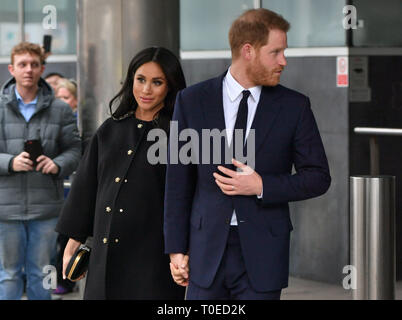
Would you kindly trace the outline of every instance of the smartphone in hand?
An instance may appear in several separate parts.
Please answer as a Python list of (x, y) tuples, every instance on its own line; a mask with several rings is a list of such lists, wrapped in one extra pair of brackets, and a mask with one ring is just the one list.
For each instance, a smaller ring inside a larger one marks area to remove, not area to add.
[(45, 53), (51, 52), (52, 35), (44, 35), (43, 38), (43, 46)]
[(30, 160), (33, 161), (33, 166), (36, 166), (37, 164), (36, 160), (39, 156), (43, 154), (43, 149), (40, 140), (36, 139), (32, 140), (29, 140), (25, 141), (24, 146), (24, 151), (26, 151), (30, 156)]

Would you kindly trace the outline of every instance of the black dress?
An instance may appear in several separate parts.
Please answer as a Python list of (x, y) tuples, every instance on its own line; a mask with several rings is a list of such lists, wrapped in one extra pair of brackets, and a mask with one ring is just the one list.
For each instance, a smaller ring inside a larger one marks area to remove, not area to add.
[(93, 236), (93, 241), (85, 291), (84, 299), (184, 299), (184, 288), (175, 284), (170, 274), (169, 257), (164, 253), (163, 230), (163, 208), (166, 166), (162, 164), (151, 165), (147, 158), (148, 148), (156, 142), (147, 141), (147, 134), (154, 126), (153, 122), (142, 121), (132, 117), (119, 121), (111, 119), (106, 120), (93, 137), (84, 154), (68, 197), (62, 211), (56, 230), (61, 233), (73, 238), (82, 240), (89, 236)]

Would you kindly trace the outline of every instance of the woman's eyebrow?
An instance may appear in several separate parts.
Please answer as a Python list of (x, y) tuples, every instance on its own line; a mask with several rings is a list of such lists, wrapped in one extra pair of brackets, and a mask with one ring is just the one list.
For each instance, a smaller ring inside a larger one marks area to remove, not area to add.
[[(153, 78), (151, 79), (153, 80), (166, 80), (165, 77), (155, 77)], [(146, 78), (147, 77), (141, 74), (138, 74), (137, 77), (142, 77)]]

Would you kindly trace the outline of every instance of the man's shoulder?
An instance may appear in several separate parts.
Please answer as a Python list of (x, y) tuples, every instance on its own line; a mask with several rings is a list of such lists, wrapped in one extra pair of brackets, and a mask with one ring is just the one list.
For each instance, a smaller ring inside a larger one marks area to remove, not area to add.
[(205, 94), (205, 92), (209, 92), (210, 90), (219, 86), (219, 81), (223, 77), (219, 76), (217, 77), (208, 79), (189, 86), (181, 91), (184, 98), (185, 97), (191, 97), (203, 94)]
[(57, 98), (53, 98), (53, 99), (50, 103), (50, 107), (62, 109), (69, 108), (71, 109), (67, 103)]
[(282, 97), (290, 99), (301, 100), (305, 101), (305, 100), (309, 98), (304, 94), (300, 92), (293, 89), (291, 89), (282, 85), (278, 84), (279, 85), (275, 86), (275, 89), (279, 94)]
[(71, 114), (73, 117), (73, 112), (70, 106), (65, 102), (59, 99), (55, 98), (50, 102), (49, 107), (49, 112), (54, 113), (60, 113), (64, 115)]

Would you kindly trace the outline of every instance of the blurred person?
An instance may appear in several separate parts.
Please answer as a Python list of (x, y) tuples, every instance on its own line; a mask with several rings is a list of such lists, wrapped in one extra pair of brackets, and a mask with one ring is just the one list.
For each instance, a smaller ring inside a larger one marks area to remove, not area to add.
[(146, 155), (153, 142), (147, 140), (148, 133), (153, 129), (168, 131), (177, 92), (185, 87), (185, 80), (179, 60), (173, 53), (163, 47), (151, 47), (139, 52), (130, 63), (125, 81), (121, 90), (109, 103), (110, 112), (112, 116), (101, 125), (87, 146), (56, 229), (60, 233), (71, 237), (64, 252), (63, 275), (72, 255), (87, 238), (92, 237), (92, 245), (85, 289), (84, 299), (184, 299), (184, 288), (175, 284), (170, 275), (169, 258), (163, 251), (163, 208), (166, 164), (151, 165)]
[(67, 103), (71, 108), (75, 116), (77, 116), (77, 108), (78, 104), (77, 95), (77, 87), (75, 83), (70, 80), (65, 79), (61, 79), (58, 83), (57, 88), (56, 86), (55, 93), (56, 97)]
[[(56, 261), (57, 277), (57, 288), (53, 292), (53, 294), (62, 295), (69, 293), (73, 291), (75, 287), (75, 283), (67, 279), (63, 279), (62, 272), (63, 258), (64, 250), (69, 238), (63, 234), (59, 234), (57, 240), (58, 245)], [(77, 97), (77, 88), (76, 83), (69, 79), (60, 79), (55, 90), (56, 97), (65, 102), (70, 106), (72, 110), (75, 117), (77, 118), (77, 106), (78, 102)], [(72, 183), (74, 172), (70, 177), (66, 177), (65, 181)], [(64, 197), (67, 198), (69, 192), (69, 188), (64, 188)]]
[[(279, 15), (267, 9), (255, 9), (247, 11), (234, 21), (228, 34), (232, 53), (232, 63), (228, 70), (220, 76), (189, 87), (178, 94), (173, 120), (177, 121), (179, 133), (184, 128), (194, 129), (201, 137), (201, 128), (216, 128), (228, 131), (223, 143), (236, 148), (235, 156), (243, 155), (248, 143), (255, 143), (251, 149), (256, 153), (247, 156), (255, 159), (253, 168), (235, 159), (228, 163), (221, 159), (221, 163), (199, 164), (168, 163), (167, 168), (164, 226), (165, 234), (165, 252), (170, 254), (172, 275), (177, 284), (188, 286), (186, 298), (190, 300), (224, 299), (229, 300), (280, 300), (281, 289), (288, 286), (290, 232), (293, 228), (290, 218), (288, 202), (303, 200), (322, 195), (329, 187), (331, 179), (324, 147), (307, 97), (279, 84), (281, 73), (287, 64), (284, 54), (287, 44), (288, 22)], [(255, 139), (248, 141), (252, 128)], [(179, 147), (189, 142), (180, 140)], [(292, 174), (293, 165), (297, 173)], [(209, 154), (219, 151), (212, 149)]]
[[(63, 201), (63, 178), (73, 172), (79, 163), (81, 147), (76, 121), (70, 107), (65, 103), (55, 98), (52, 89), (41, 76), (45, 68), (41, 47), (33, 43), (23, 42), (13, 47), (11, 54), (11, 63), (7, 68), (13, 77), (2, 86), (0, 93), (0, 121), (2, 128), (0, 134), (0, 299), (21, 299), (24, 284), (22, 273), (26, 274), (26, 292), (28, 299), (39, 300), (51, 299), (51, 290), (44, 287), (43, 282), (44, 275), (43, 268), (50, 264), (55, 254), (57, 234), (54, 230)], [(24, 143), (28, 140), (39, 140), (44, 153), (35, 159), (30, 158), (30, 154), (24, 150)]]
[(56, 89), (60, 80), (64, 79), (64, 77), (62, 74), (55, 72), (50, 72), (52, 73), (48, 73), (44, 78), (47, 83), (52, 87), (53, 91), (56, 91)]

